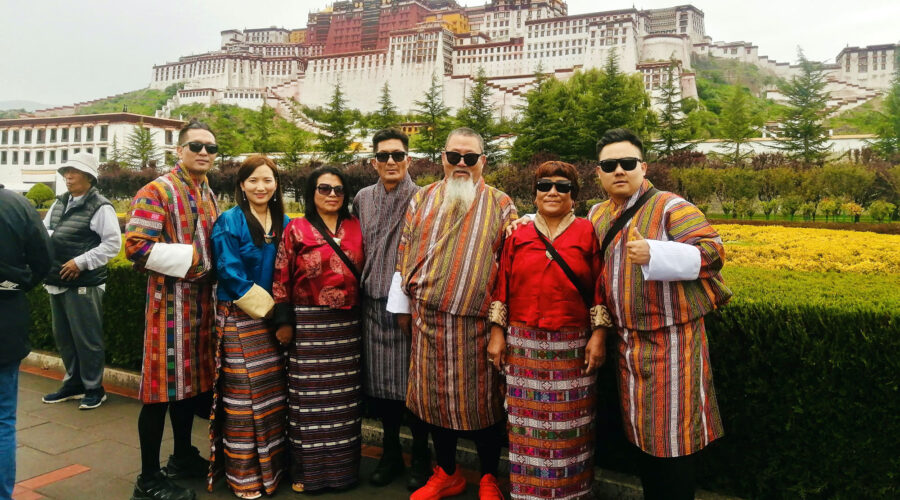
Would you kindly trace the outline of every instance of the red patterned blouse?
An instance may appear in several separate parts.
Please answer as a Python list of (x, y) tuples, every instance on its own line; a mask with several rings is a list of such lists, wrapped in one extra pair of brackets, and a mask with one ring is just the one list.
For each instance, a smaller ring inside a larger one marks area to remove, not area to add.
[[(276, 256), (273, 286), (273, 296), (278, 310), (280, 304), (326, 306), (336, 309), (349, 309), (359, 304), (359, 284), (355, 276), (312, 224), (304, 217), (292, 219), (284, 230)], [(358, 219), (352, 216), (341, 222), (336, 234), (332, 235), (339, 246), (360, 271), (364, 267), (364, 254), (362, 235)]]

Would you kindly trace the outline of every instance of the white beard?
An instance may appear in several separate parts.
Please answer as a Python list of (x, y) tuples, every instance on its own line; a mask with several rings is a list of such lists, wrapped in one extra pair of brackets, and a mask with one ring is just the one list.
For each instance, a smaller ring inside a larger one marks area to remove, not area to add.
[(445, 191), (445, 196), (442, 202), (441, 209), (441, 213), (460, 209), (467, 212), (474, 202), (476, 191), (476, 187), (474, 182), (467, 178), (452, 178), (447, 181), (447, 185)]

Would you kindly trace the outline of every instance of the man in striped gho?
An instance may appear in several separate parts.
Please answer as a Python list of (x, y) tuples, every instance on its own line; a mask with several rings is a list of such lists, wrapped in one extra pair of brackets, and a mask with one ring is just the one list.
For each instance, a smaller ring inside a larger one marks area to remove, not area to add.
[(371, 163), (379, 176), (378, 182), (361, 190), (353, 200), (353, 208), (360, 222), (366, 256), (361, 282), (363, 301), (364, 390), (370, 404), (383, 427), (383, 455), (369, 481), (376, 486), (387, 485), (405, 471), (399, 434), (402, 421), (408, 419), (413, 440), (412, 461), (407, 486), (412, 491), (422, 487), (431, 474), (431, 462), (426, 424), (408, 411), (405, 404), (408, 379), (410, 352), (410, 337), (400, 330), (395, 314), (387, 311), (387, 300), (392, 277), (396, 268), (397, 249), (403, 227), (405, 213), (411, 199), (420, 189), (409, 176), (408, 136), (400, 130), (389, 128), (375, 132), (372, 140), (374, 153)]
[(444, 179), (425, 187), (414, 196), (406, 213), (405, 224), (398, 250), (397, 265), (388, 300), (388, 310), (400, 314), (401, 328), (411, 332), (412, 347), (406, 404), (414, 414), (429, 424), (438, 464), (428, 482), (411, 496), (411, 500), (434, 500), (463, 493), (467, 484), (455, 462), (457, 439), (466, 436), (475, 442), (481, 464), (480, 499), (502, 499), (496, 478), (499, 462), (504, 411), (499, 386), (499, 373), (494, 370), (488, 357), (490, 292), (498, 270), (498, 258), (505, 228), (516, 218), (516, 209), (510, 197), (485, 183), (481, 175), (485, 164), (483, 138), (471, 129), (459, 128), (449, 134), (442, 156)]
[(588, 219), (593, 223), (599, 241), (603, 242), (619, 217), (635, 205), (639, 206), (612, 237), (602, 255), (603, 267), (597, 286), (597, 303), (608, 305), (608, 311), (595, 309), (592, 320), (594, 328), (612, 326), (618, 331), (618, 376), (621, 409), (627, 438), (638, 448), (638, 463), (645, 499), (665, 498), (672, 499), (694, 498), (695, 454), (724, 433), (716, 401), (703, 316), (728, 300), (731, 294), (719, 274), (724, 262), (724, 247), (719, 236), (699, 209), (675, 194), (656, 190), (645, 177), (647, 165), (643, 160), (643, 144), (636, 135), (624, 129), (606, 131), (597, 146), (599, 161), (596, 174), (610, 199), (591, 208)]

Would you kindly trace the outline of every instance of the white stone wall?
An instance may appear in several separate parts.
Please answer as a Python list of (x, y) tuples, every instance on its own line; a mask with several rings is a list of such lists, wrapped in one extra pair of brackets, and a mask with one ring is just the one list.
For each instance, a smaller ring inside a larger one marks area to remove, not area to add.
[(897, 46), (892, 48), (886, 47), (872, 48), (868, 47), (860, 49), (846, 50), (841, 55), (836, 62), (839, 68), (835, 74), (837, 78), (850, 83), (873, 89), (884, 90), (889, 89), (895, 68), (895, 55)]

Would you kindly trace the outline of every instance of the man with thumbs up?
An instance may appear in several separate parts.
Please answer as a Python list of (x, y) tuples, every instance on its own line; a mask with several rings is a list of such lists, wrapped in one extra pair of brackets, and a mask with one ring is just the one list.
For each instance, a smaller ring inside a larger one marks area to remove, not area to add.
[(627, 438), (639, 449), (638, 463), (645, 498), (694, 498), (695, 454), (724, 433), (716, 401), (703, 316), (728, 300), (731, 294), (719, 274), (724, 262), (724, 249), (720, 238), (697, 207), (671, 192), (657, 191), (645, 177), (648, 166), (643, 160), (643, 143), (634, 133), (620, 128), (607, 131), (597, 144), (599, 160), (597, 175), (610, 199), (591, 208), (589, 216), (602, 247), (603, 268), (596, 287), (597, 303), (607, 304), (610, 318), (598, 313), (591, 323), (598, 328), (611, 321), (618, 333), (617, 366), (621, 410)]

